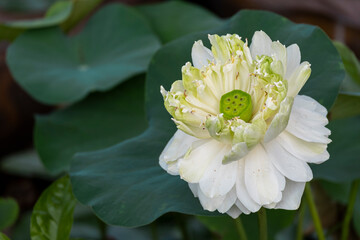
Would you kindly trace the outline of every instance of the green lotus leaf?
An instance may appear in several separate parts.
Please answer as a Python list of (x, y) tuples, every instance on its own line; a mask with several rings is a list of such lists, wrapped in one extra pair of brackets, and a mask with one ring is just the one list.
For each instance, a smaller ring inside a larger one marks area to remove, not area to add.
[(43, 163), (48, 170), (53, 173), (57, 173), (68, 170), (72, 158), (75, 153), (105, 148), (132, 137), (136, 136), (146, 129), (147, 125), (144, 109), (144, 75), (140, 75), (127, 81), (109, 92), (92, 94), (84, 100), (64, 109), (55, 112), (49, 115), (37, 116), (34, 135), (36, 148)]
[(164, 44), (187, 34), (201, 31), (213, 29), (222, 25), (224, 21), (205, 9), (193, 4), (180, 1), (170, 1), (156, 4), (141, 5), (137, 8), (149, 21), (154, 30)]
[(7, 63), (15, 80), (33, 97), (39, 101), (47, 104), (68, 103), (77, 101), (83, 98), (90, 92), (108, 90), (132, 76), (145, 71), (152, 55), (160, 46), (159, 41), (141, 15), (131, 8), (118, 4), (112, 4), (101, 9), (91, 18), (81, 33), (73, 37), (66, 37), (59, 28), (51, 28), (29, 31), (18, 37), (8, 49), (7, 54)]

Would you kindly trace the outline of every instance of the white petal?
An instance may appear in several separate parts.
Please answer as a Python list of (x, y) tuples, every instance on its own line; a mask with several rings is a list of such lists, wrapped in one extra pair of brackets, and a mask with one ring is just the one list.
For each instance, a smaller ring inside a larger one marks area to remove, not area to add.
[(237, 199), (236, 190), (234, 186), (230, 192), (226, 194), (225, 198), (221, 205), (219, 206), (217, 210), (221, 213), (224, 213), (230, 210), (230, 209), (235, 203)]
[(329, 154), (327, 150), (327, 144), (308, 142), (296, 137), (290, 133), (285, 131), (280, 134), (276, 140), (290, 153), (299, 159), (307, 162), (319, 164), (329, 159)]
[(240, 210), (242, 212), (245, 214), (249, 214), (252, 212), (244, 206), (238, 198), (235, 204), (236, 204), (236, 205)]
[(290, 116), (293, 99), (292, 97), (287, 97), (281, 102), (279, 111), (274, 117), (270, 124), (268, 129), (265, 134), (263, 141), (265, 142), (269, 142), (270, 141), (279, 135), (287, 126), (289, 119)]
[(241, 213), (242, 213), (236, 205), (233, 205), (229, 211), (227, 211), (227, 214), (233, 218), (234, 219), (238, 218)]
[[(261, 205), (260, 205), (253, 200), (250, 196), (246, 188), (245, 181), (245, 160), (241, 158), (238, 162), (238, 174), (236, 184), (236, 188), (237, 196), (239, 200), (245, 208), (252, 212), (256, 212), (260, 209)], [(242, 211), (247, 214), (246, 211)]]
[(222, 204), (225, 198), (226, 198), (226, 194), (225, 196), (221, 196), (212, 198), (207, 197), (201, 190), (199, 186), (198, 189), (198, 195), (200, 202), (204, 209), (210, 211), (214, 211), (218, 209)]
[(167, 171), (171, 174), (173, 175), (177, 175), (178, 173), (177, 169), (177, 165), (175, 161), (184, 156), (194, 141), (197, 141), (198, 139), (194, 137), (187, 134), (180, 130), (177, 130), (173, 137), (171, 138), (162, 152), (159, 158), (159, 163), (162, 168)]
[[(222, 196), (228, 193), (233, 187), (235, 183), (237, 175), (237, 165), (238, 165), (237, 161), (232, 162), (228, 164), (222, 164), (222, 158), (216, 157), (211, 163), (205, 172), (203, 176), (199, 182), (200, 187), (206, 196), (211, 197)], [(229, 147), (225, 148), (225, 151), (230, 151), (231, 144)], [(223, 154), (225, 152), (220, 150), (219, 154)]]
[(278, 170), (286, 177), (294, 181), (301, 182), (306, 182), (311, 180), (313, 176), (310, 168), (306, 162), (298, 159), (283, 148), (280, 144), (276, 138), (273, 141), (263, 144), (268, 155), (271, 161)]
[(287, 95), (290, 96), (294, 97), (297, 95), (308, 79), (311, 73), (310, 63), (309, 65), (309, 63), (305, 61), (306, 62), (302, 62), (293, 72), (291, 76), (287, 79), (288, 81), (288, 91)]
[(289, 79), (295, 70), (300, 64), (301, 59), (301, 55), (300, 50), (297, 44), (293, 44), (289, 46), (288, 46), (286, 50), (287, 50), (287, 66), (286, 70), (285, 79)]
[(301, 200), (301, 198), (303, 194), (305, 186), (305, 182), (294, 182), (287, 179), (286, 182), (286, 186), (284, 191), (283, 192), (283, 196), (281, 201), (277, 204), (275, 208), (278, 209), (295, 210), (299, 208)]
[(195, 42), (192, 48), (192, 52), (191, 53), (193, 66), (199, 69), (207, 65), (214, 60), (214, 58), (213, 54), (210, 49), (206, 48), (201, 40)]
[(309, 142), (313, 142), (322, 143), (326, 144), (332, 142), (328, 137), (331, 132), (325, 126), (328, 122), (326, 116), (327, 110), (315, 100), (309, 97), (299, 95), (295, 97), (294, 102), (286, 130), (290, 133), (299, 138)]
[(266, 55), (270, 57), (273, 52), (272, 47), (272, 41), (268, 35), (265, 32), (261, 31), (256, 31), (253, 36), (250, 48), (251, 55), (253, 59), (256, 59), (256, 56)]
[(262, 205), (270, 204), (277, 200), (278, 196), (281, 191), (283, 181), (278, 180), (284, 178), (273, 165), (269, 159), (262, 145), (258, 144), (245, 158), (245, 182), (246, 188), (253, 200)]
[(194, 197), (198, 197), (199, 193), (198, 195), (198, 189), (199, 187), (197, 183), (188, 183), (188, 185), (194, 196)]
[(228, 146), (217, 141), (212, 139), (208, 139), (206, 140), (201, 140), (195, 141), (192, 145), (190, 152), (187, 153), (184, 158), (180, 159), (178, 165), (179, 163), (179, 169), (180, 177), (186, 181), (192, 183), (198, 183), (203, 176), (203, 175), (212, 162), (217, 161), (221, 161), (224, 155), (227, 151)]

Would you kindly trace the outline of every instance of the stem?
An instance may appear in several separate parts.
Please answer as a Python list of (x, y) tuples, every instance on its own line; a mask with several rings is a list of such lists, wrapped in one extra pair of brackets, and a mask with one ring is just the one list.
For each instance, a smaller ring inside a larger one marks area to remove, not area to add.
[(260, 240), (267, 240), (267, 225), (266, 210), (263, 208), (261, 208), (258, 212), (258, 216), (259, 230)]
[(157, 225), (155, 220), (154, 223), (153, 221), (150, 225), (151, 231), (151, 239), (153, 240), (157, 240), (159, 239), (158, 234)]
[(297, 233), (296, 240), (302, 240), (303, 238), (303, 222), (305, 214), (305, 201), (303, 201), (305, 199), (303, 199), (300, 207), (299, 211), (298, 220)]
[(239, 239), (243, 240), (247, 240), (247, 238), (246, 233), (241, 220), (239, 216), (237, 219), (234, 219), (236, 227), (239, 237)]
[(357, 180), (352, 182), (350, 195), (349, 198), (348, 204), (345, 217), (343, 222), (342, 231), (341, 240), (348, 240), (350, 222), (353, 214), (353, 211), (356, 199), (357, 191), (359, 186), (360, 180)]
[(319, 240), (325, 240), (325, 239), (321, 223), (316, 207), (309, 183), (306, 183), (305, 190), (305, 194), (306, 198), (309, 208), (314, 224), (318, 237)]
[(180, 214), (176, 214), (175, 217), (176, 220), (178, 224), (179, 228), (181, 232), (182, 238), (184, 240), (188, 240), (190, 239), (187, 229), (187, 220), (185, 215)]
[(107, 226), (103, 221), (98, 218), (99, 229), (100, 231), (101, 240), (106, 240), (107, 238)]

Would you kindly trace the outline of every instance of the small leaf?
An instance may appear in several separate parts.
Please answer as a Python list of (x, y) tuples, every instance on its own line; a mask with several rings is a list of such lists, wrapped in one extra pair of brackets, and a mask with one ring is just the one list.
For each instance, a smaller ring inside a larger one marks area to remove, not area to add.
[[(0, 23), (0, 40), (5, 39), (9, 41), (12, 41), (23, 32), (26, 30), (33, 29), (43, 28), (60, 25), (63, 30), (67, 31), (77, 24), (81, 20), (93, 10), (103, 0), (60, 0), (51, 5), (45, 14), (43, 18), (24, 20), (11, 21)], [(17, 3), (20, 5), (24, 5), (24, 3)]]
[(20, 29), (27, 29), (40, 28), (52, 26), (56, 25), (64, 21), (69, 17), (71, 12), (73, 8), (73, 2), (71, 1), (58, 1), (53, 4), (48, 10), (44, 18), (29, 20), (20, 20), (7, 22), (3, 23), (3, 25), (11, 28)]
[(34, 207), (33, 214), (32, 212), (30, 231), (32, 240), (60, 240), (69, 239), (71, 229), (73, 221), (73, 214), (76, 203), (77, 202), (73, 195), (70, 181), (68, 175), (59, 179), (44, 191), (38, 200)]
[(19, 35), (27, 29), (31, 29), (48, 27), (57, 25), (65, 21), (70, 15), (73, 9), (73, 1), (60, 1), (53, 4), (49, 9), (44, 18), (27, 20), (23, 20), (11, 21), (0, 23), (0, 40), (4, 39), (10, 41), (12, 41)]
[(12, 225), (16, 220), (18, 216), (19, 212), (19, 207), (17, 203), (14, 199), (8, 198), (0, 198), (0, 230), (2, 230)]
[(0, 234), (0, 240), (10, 240), (5, 234), (1, 233)]
[(36, 117), (35, 138), (35, 145), (43, 163), (50, 172), (57, 173), (68, 169), (71, 159), (75, 153), (100, 149), (110, 146), (139, 134), (146, 129), (147, 124), (144, 109), (144, 76), (142, 75), (125, 82), (110, 92), (93, 94), (84, 100), (67, 108), (55, 112), (49, 115)]
[(196, 5), (180, 1), (170, 1), (162, 3), (145, 5), (136, 8), (148, 19), (154, 30), (163, 42), (165, 43), (190, 33), (213, 29), (221, 26), (224, 22), (224, 21), (205, 9)]
[(75, 102), (83, 98), (92, 91), (104, 91), (109, 89), (133, 76), (145, 71), (152, 56), (161, 44), (145, 20), (133, 8), (117, 4), (111, 4), (98, 11), (89, 21), (81, 33), (73, 37), (68, 38), (57, 28), (52, 28), (28, 31), (17, 38), (7, 50), (7, 63), (16, 81), (34, 98), (44, 103), (51, 104)]
[(350, 78), (350, 80), (352, 80), (354, 84), (348, 85), (344, 86), (343, 90), (345, 91), (349, 90), (350, 92), (354, 90), (349, 87), (354, 86), (356, 86), (358, 91), (360, 88), (360, 63), (355, 54), (345, 45), (340, 42), (334, 41), (334, 44), (338, 51), (341, 57), (344, 64), (345, 69)]

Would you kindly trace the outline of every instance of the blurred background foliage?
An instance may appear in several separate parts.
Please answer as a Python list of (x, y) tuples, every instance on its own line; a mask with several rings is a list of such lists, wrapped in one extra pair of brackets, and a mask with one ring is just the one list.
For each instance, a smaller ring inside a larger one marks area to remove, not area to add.
[[(339, 239), (341, 234), (341, 226), (352, 191), (358, 182), (360, 166), (358, 157), (360, 153), (360, 64), (358, 60), (360, 56), (360, 0), (317, 0), (289, 1), (243, 0), (168, 2), (158, 5), (146, 5), (162, 1), (69, 0), (65, 1), (45, 0), (1, 0), (0, 5), (0, 122), (0, 231), (15, 240), (36, 239), (66, 239), (97, 239), (238, 239), (237, 225), (228, 216), (197, 217), (176, 213), (167, 213), (149, 225), (136, 228), (125, 228), (108, 225), (94, 215), (94, 211), (75, 200), (69, 178), (63, 174), (69, 170), (72, 157), (76, 153), (103, 149), (140, 134), (148, 125), (144, 108), (145, 72), (154, 52), (163, 45), (188, 34), (218, 28), (230, 17), (241, 9), (269, 10), (282, 15), (297, 23), (307, 23), (319, 26), (332, 39), (344, 63), (346, 74), (338, 97), (329, 114), (330, 124), (334, 138), (343, 140), (330, 145), (331, 155), (342, 161), (331, 161), (313, 168), (320, 180), (313, 181), (312, 185), (320, 215), (328, 239)], [(269, 233), (270, 239), (295, 239), (300, 225), (305, 239), (316, 239), (315, 229), (305, 205), (298, 211), (268, 211)], [(360, 239), (360, 195), (356, 197), (349, 239)], [(250, 239), (257, 239), (257, 222), (256, 215), (241, 216)], [(79, 65), (75, 57), (77, 53), (93, 60), (96, 66), (93, 70), (84, 65), (76, 71), (69, 71), (69, 64)], [(62, 83), (62, 75), (73, 80), (64, 88), (46, 83), (49, 78)], [(114, 2), (126, 3), (116, 11), (108, 10), (101, 7)], [(121, 121), (138, 127), (125, 129), (116, 124)], [(124, 41), (123, 31), (134, 36), (130, 41)], [(52, 66), (47, 59), (56, 59), (56, 71), (55, 75)], [(0, 240), (8, 238), (0, 232)], [(102, 24), (87, 24), (99, 20)], [(142, 31), (130, 31), (139, 26)], [(125, 103), (131, 101), (131, 110)], [(35, 61), (28, 61), (38, 54)], [(97, 35), (108, 36), (100, 39)], [(128, 117), (124, 121), (123, 113)]]

